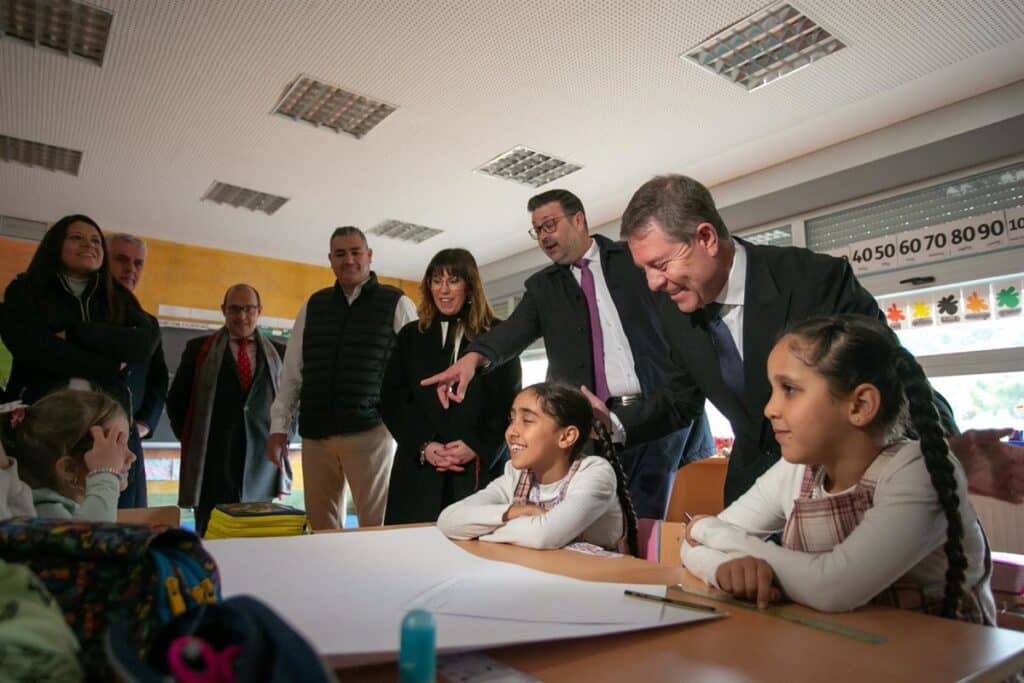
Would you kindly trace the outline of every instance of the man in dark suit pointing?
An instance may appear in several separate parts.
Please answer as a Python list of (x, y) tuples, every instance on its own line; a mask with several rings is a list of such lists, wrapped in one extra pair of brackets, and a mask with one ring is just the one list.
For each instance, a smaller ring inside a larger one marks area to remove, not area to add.
[[(708, 426), (700, 410), (684, 418), (670, 401), (660, 403), (658, 413), (648, 415), (643, 403), (673, 372), (654, 311), (654, 296), (646, 289), (641, 271), (635, 267), (625, 245), (590, 233), (582, 201), (569, 191), (557, 189), (538, 194), (527, 202), (533, 224), (529, 232), (553, 264), (527, 278), (524, 297), (508, 320), (475, 340), (465, 355), (448, 370), (423, 381), (424, 385), (437, 384), (442, 404), (461, 399), (477, 368), (492, 369), (514, 358), (538, 338), (544, 339), (548, 360), (548, 379), (587, 389), (616, 418), (613, 433), (631, 445), (622, 455), (624, 468), (630, 479), (630, 492), (639, 517), (663, 518), (679, 461), (705, 457), (713, 452)], [(633, 426), (628, 416), (639, 410), (645, 414), (644, 426)], [(691, 433), (690, 417), (697, 417)]]

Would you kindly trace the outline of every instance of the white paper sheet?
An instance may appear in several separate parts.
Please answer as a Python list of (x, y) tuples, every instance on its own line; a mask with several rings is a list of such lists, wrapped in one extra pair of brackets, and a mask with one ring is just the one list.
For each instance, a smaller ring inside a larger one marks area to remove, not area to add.
[[(375, 659), (390, 659), (398, 652), (400, 623), (410, 603), (427, 597), (447, 580), (474, 580), (468, 584), (481, 593), (485, 586), (499, 586), (495, 592), (523, 603), (542, 605), (552, 599), (574, 619), (608, 619), (594, 615), (604, 612), (575, 601), (598, 600), (607, 604), (617, 623), (573, 623), (548, 621), (553, 616), (547, 607), (517, 613), (537, 620), (509, 620), (507, 599), (486, 603), (500, 613), (481, 616), (436, 615), (438, 650), (446, 652), (627, 631), (703, 620), (715, 616), (638, 600), (628, 607), (617, 604), (625, 587), (656, 594), (658, 587), (584, 582), (474, 556), (450, 542), (434, 526), (409, 529), (275, 538), (214, 540), (204, 543), (220, 567), (224, 597), (245, 594), (256, 596), (274, 608), (324, 655), (377, 655)], [(529, 586), (530, 594), (517, 594), (518, 586)]]
[[(659, 625), (676, 610), (684, 609), (625, 596), (626, 589), (653, 594), (665, 591), (657, 587), (610, 583), (587, 582), (533, 572), (498, 576), (488, 574), (456, 577), (443, 582), (405, 605), (407, 609), (422, 608), (437, 614), (471, 617), (566, 624), (614, 624)], [(683, 610), (688, 613), (703, 616), (703, 612)]]

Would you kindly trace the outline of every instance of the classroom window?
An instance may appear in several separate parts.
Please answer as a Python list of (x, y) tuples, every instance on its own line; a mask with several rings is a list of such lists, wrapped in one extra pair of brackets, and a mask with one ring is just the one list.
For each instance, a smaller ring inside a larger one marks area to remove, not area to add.
[(961, 430), (974, 429), (1000, 429), (1005, 428), (1024, 429), (1024, 372), (991, 373), (930, 378), (932, 386), (948, 400), (952, 407), (957, 424)]

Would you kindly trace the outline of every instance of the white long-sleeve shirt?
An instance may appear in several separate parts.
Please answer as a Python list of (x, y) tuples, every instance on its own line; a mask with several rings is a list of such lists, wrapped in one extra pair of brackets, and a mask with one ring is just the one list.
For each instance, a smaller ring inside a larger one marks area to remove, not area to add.
[[(536, 549), (558, 549), (578, 540), (616, 551), (624, 530), (624, 517), (616, 494), (616, 478), (611, 463), (598, 456), (585, 456), (569, 483), (564, 499), (544, 514), (520, 517), (504, 522), (502, 517), (512, 504), (514, 492), (521, 471), (506, 463), (504, 474), (484, 489), (447, 507), (440, 515), (437, 525), (446, 536), (458, 540), (478, 538), (482, 541), (509, 543)], [(539, 485), (540, 502), (556, 499), (565, 478), (556, 482)]]
[[(702, 545), (694, 547), (684, 540), (680, 551), (683, 564), (698, 577), (717, 587), (716, 571), (723, 562), (745, 556), (761, 558), (770, 564), (781, 587), (792, 600), (822, 611), (844, 611), (863, 606), (904, 575), (936, 596), (944, 594), (947, 563), (942, 547), (946, 541), (946, 522), (917, 441), (908, 443), (893, 456), (878, 478), (871, 507), (851, 534), (829, 552), (811, 553), (789, 550), (761, 538), (783, 529), (800, 491), (805, 467), (780, 460), (756, 481), (751, 489), (717, 517), (702, 518), (693, 524), (690, 535)], [(964, 531), (963, 548), (968, 561), (965, 586), (969, 589), (984, 576), (985, 546), (977, 516), (967, 496), (966, 480), (960, 465), (954, 461)], [(838, 495), (843, 492), (829, 493), (818, 486), (813, 496)]]
[[(302, 352), (304, 327), (306, 318), (307, 304), (303, 304), (296, 316), (283, 361), (276, 398), (271, 407), (271, 433), (288, 433), (292, 418), (298, 405), (302, 383), (302, 371), (303, 363)], [(396, 334), (408, 323), (418, 319), (416, 306), (408, 296), (402, 295), (399, 300), (394, 311), (393, 328)], [(363, 284), (354, 289), (352, 294), (344, 294), (350, 305), (357, 299), (361, 292)]]

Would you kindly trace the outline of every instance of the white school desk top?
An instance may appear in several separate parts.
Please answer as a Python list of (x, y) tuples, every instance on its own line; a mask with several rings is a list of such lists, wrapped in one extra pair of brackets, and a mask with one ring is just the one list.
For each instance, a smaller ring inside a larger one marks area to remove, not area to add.
[[(859, 683), (890, 681), (1000, 681), (1014, 671), (1024, 669), (1024, 633), (980, 626), (888, 608), (870, 607), (846, 614), (823, 615), (791, 604), (786, 609), (889, 638), (881, 645), (867, 644), (746, 610), (727, 609), (729, 616), (715, 621), (630, 633), (523, 645), (487, 650), (489, 656), (547, 682), (633, 680), (651, 683), (658, 681), (848, 681)], [(455, 544), (478, 557), (590, 581), (663, 585), (679, 583), (697, 590), (707, 590), (704, 584), (680, 567), (668, 567), (632, 558), (600, 558), (569, 551), (537, 551), (507, 545), (466, 541)], [(363, 666), (360, 658), (330, 658), (331, 664), (344, 671), (345, 681), (397, 681), (395, 662)], [(413, 558), (395, 557), (393, 561), (414, 568)], [(338, 606), (339, 618), (344, 618), (344, 605)], [(693, 601), (720, 606), (698, 598)]]

